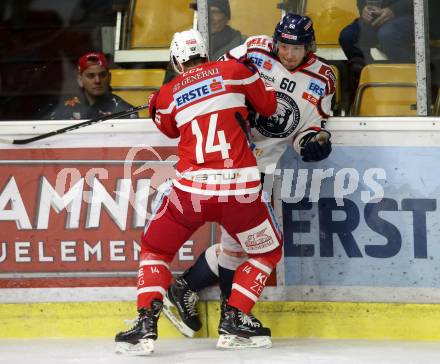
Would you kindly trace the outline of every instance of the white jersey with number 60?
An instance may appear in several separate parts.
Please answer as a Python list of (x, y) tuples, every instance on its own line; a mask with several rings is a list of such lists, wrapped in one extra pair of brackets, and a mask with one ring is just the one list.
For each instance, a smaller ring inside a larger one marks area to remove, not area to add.
[(299, 154), (300, 150), (299, 143), (302, 137), (309, 133), (319, 131), (331, 114), (331, 101), (335, 91), (336, 77), (331, 67), (317, 58), (315, 54), (311, 53), (307, 54), (305, 61), (293, 71), (287, 70), (281, 63), (273, 51), (273, 39), (265, 35), (249, 37), (245, 43), (231, 50), (221, 59), (246, 59), (256, 66), (265, 82), (276, 90), (278, 104), (276, 113), (267, 118), (263, 115), (257, 114), (255, 122), (255, 126), (252, 130), (252, 139), (256, 146), (255, 151), (260, 171), (264, 172), (273, 169), (288, 144), (293, 143), (294, 148)]

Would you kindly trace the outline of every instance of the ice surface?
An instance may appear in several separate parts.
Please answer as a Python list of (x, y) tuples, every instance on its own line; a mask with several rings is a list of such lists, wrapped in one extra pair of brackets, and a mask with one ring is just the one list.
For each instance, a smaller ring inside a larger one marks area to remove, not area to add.
[(134, 363), (181, 364), (191, 363), (202, 364), (256, 364), (260, 363), (281, 364), (293, 363), (298, 364), (419, 364), (440, 364), (440, 343), (434, 342), (418, 342), (355, 340), (290, 339), (274, 339), (274, 347), (270, 349), (254, 349), (231, 351), (220, 351), (215, 349), (216, 339), (183, 339), (179, 340), (159, 339), (156, 343), (156, 352), (150, 357), (131, 357), (116, 355), (113, 350), (114, 345), (111, 339), (1, 339), (0, 343), (0, 364), (130, 364)]

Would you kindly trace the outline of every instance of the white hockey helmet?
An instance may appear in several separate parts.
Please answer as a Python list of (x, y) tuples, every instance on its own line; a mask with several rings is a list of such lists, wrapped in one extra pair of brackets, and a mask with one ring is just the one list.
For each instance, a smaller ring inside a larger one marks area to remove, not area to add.
[(199, 31), (194, 29), (189, 30), (175, 33), (171, 42), (170, 49), (170, 56), (171, 62), (175, 71), (180, 74), (183, 73), (184, 70), (182, 65), (192, 59), (200, 57), (203, 58), (208, 58), (206, 46), (202, 36)]

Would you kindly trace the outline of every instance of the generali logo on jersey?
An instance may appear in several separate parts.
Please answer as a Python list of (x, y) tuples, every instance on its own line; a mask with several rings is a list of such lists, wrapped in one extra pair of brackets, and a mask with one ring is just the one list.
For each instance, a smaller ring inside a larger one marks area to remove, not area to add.
[(172, 89), (172, 92), (175, 93), (180, 90), (184, 87), (188, 87), (195, 82), (200, 81), (209, 77), (219, 76), (221, 71), (216, 67), (211, 68), (207, 69), (204, 69), (200, 67), (195, 67), (190, 69), (182, 75), (183, 79), (175, 84)]

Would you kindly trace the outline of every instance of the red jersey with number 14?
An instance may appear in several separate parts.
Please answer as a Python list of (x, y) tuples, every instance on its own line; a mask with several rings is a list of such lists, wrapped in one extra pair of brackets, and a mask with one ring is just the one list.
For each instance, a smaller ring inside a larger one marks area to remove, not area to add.
[(277, 105), (275, 92), (266, 86), (255, 69), (235, 60), (223, 62), (210, 62), (195, 67), (161, 87), (156, 103), (156, 112), (154, 122), (163, 133), (172, 138), (181, 138), (178, 147), (179, 161), (177, 165), (177, 177), (174, 181), (174, 185), (181, 190), (193, 193), (209, 195), (240, 195), (258, 192), (261, 188), (260, 177), (255, 158), (248, 145), (247, 139), (236, 118), (237, 111), (246, 119), (248, 112), (246, 105), (248, 103), (259, 113), (266, 116), (272, 115), (276, 110)]

